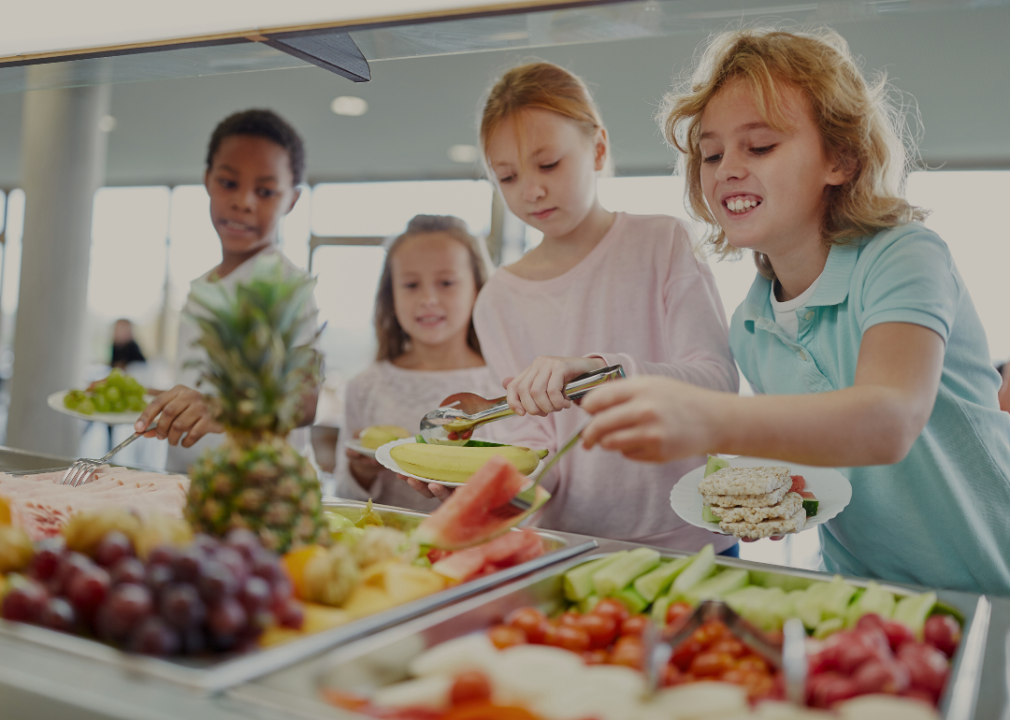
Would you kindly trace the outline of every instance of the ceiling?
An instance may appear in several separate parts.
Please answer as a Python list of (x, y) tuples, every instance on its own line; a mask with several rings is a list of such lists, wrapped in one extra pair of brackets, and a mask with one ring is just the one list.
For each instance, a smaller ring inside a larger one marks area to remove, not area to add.
[[(476, 177), (477, 165), (455, 163), (447, 156), (450, 145), (475, 143), (476, 116), (481, 95), (501, 71), (532, 56), (556, 62), (583, 76), (592, 86), (611, 134), (618, 174), (656, 174), (669, 172), (674, 158), (662, 142), (653, 115), (674, 74), (683, 70), (710, 30), (742, 19), (743, 12), (730, 10), (704, 24), (688, 23), (645, 37), (497, 50), (371, 61), (372, 81), (359, 84), (299, 62), (282, 69), (118, 83), (112, 89), (111, 113), (117, 122), (110, 134), (106, 185), (180, 184), (200, 182), (207, 139), (216, 123), (230, 112), (252, 107), (271, 107), (293, 122), (307, 141), (309, 182), (330, 181)], [(952, 168), (1010, 168), (1010, 42), (1010, 6), (1006, 2), (925, 0), (891, 3), (914, 11), (869, 14), (838, 11), (868, 3), (787, 4), (780, 3), (792, 18), (800, 7), (824, 19), (844, 35), (868, 71), (885, 70), (906, 101), (916, 100), (924, 128), (919, 147), (927, 164)], [(22, 93), (0, 94), (0, 187), (16, 187), (19, 181)], [(333, 98), (352, 94), (368, 100), (369, 111), (361, 117), (336, 116), (329, 108)], [(766, 16), (778, 9), (768, 5)]]

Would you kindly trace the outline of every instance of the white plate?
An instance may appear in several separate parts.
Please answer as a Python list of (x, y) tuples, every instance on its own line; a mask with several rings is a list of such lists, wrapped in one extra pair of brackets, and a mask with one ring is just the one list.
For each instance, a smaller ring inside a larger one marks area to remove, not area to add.
[[(419, 480), (426, 483), (434, 483), (453, 488), (462, 486), (464, 484), (434, 480), (417, 476), (402, 469), (390, 455), (391, 449), (400, 445), (416, 443), (416, 438), (410, 437), (389, 442), (378, 448), (375, 452), (375, 459), (382, 465), (395, 473)], [(543, 457), (529, 477), (535, 479), (542, 470), (545, 464)], [(471, 438), (477, 440), (481, 438)]]
[(359, 439), (356, 438), (349, 441), (345, 442), (345, 448), (352, 450), (364, 456), (371, 458), (376, 458), (376, 449), (365, 448), (365, 447), (361, 445)]
[[(814, 494), (819, 502), (818, 513), (807, 519), (803, 530), (807, 530), (835, 517), (844, 509), (851, 500), (852, 489), (848, 479), (836, 469), (801, 465), (774, 460), (746, 457), (736, 457), (728, 460), (731, 467), (788, 466), (792, 475), (802, 475), (806, 482), (806, 489)], [(697, 488), (704, 476), (705, 466), (701, 466), (683, 476), (672, 489), (670, 496), (671, 506), (680, 517), (692, 525), (720, 534), (725, 534), (716, 523), (706, 522), (703, 518), (703, 499)]]
[[(69, 391), (62, 391), (51, 394), (46, 400), (49, 407), (61, 413), (85, 420), (99, 422), (111, 425), (133, 425), (140, 418), (141, 412), (135, 411), (116, 413), (102, 413), (96, 412), (89, 415), (72, 410), (64, 406), (64, 398)], [(155, 397), (146, 394), (142, 397), (146, 403), (150, 403)]]

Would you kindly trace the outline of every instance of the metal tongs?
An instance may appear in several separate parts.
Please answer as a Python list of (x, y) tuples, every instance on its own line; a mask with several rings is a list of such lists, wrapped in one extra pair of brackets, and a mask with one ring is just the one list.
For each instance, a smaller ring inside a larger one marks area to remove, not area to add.
[[(516, 414), (508, 405), (505, 397), (487, 400), (471, 393), (461, 393), (445, 399), (441, 407), (426, 414), (420, 422), (420, 434), (426, 443), (444, 445), (464, 445), (478, 426)], [(565, 386), (564, 393), (569, 400), (579, 400), (591, 390), (608, 381), (626, 377), (622, 365), (616, 365), (577, 377)]]
[(724, 602), (716, 600), (705, 600), (687, 617), (664, 629), (651, 622), (647, 624), (643, 632), (643, 670), (646, 676), (646, 696), (651, 697), (658, 689), (664, 669), (670, 661), (675, 647), (688, 640), (693, 633), (707, 621), (718, 620), (726, 624), (735, 636), (774, 667), (783, 671), (787, 699), (794, 704), (803, 705), (805, 700), (805, 686), (807, 667), (805, 643), (806, 635), (802, 622), (795, 618), (787, 621), (783, 629), (783, 640), (780, 644), (770, 639), (740, 616)]

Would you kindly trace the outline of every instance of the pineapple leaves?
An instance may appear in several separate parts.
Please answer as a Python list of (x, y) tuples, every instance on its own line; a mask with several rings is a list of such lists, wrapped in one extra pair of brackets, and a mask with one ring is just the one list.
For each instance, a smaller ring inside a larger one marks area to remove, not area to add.
[(250, 281), (238, 284), (232, 293), (218, 283), (195, 283), (189, 297), (205, 312), (187, 315), (202, 331), (197, 344), (206, 350), (206, 360), (192, 363), (201, 370), (201, 380), (215, 387), (219, 399), (220, 421), (227, 426), (239, 429), (285, 434), (295, 427), (303, 411), (304, 397), (317, 387), (321, 378), (320, 354), (309, 345), (293, 345), (316, 318), (304, 313), (315, 286), (315, 280), (294, 274), (286, 275), (279, 256), (257, 258)]

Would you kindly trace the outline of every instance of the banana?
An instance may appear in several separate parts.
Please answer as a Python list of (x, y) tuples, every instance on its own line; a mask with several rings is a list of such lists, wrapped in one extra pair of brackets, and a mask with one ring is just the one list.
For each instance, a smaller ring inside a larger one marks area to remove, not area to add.
[(363, 447), (374, 450), (387, 443), (395, 440), (410, 437), (411, 433), (402, 427), (391, 425), (379, 425), (365, 428), (360, 435), (360, 442)]
[(524, 475), (529, 475), (537, 466), (542, 456), (541, 452), (518, 446), (486, 447), (472, 447), (433, 445), (416, 443), (400, 445), (391, 449), (391, 456), (403, 470), (417, 476), (445, 482), (464, 483), (493, 456), (502, 456), (512, 464)]

